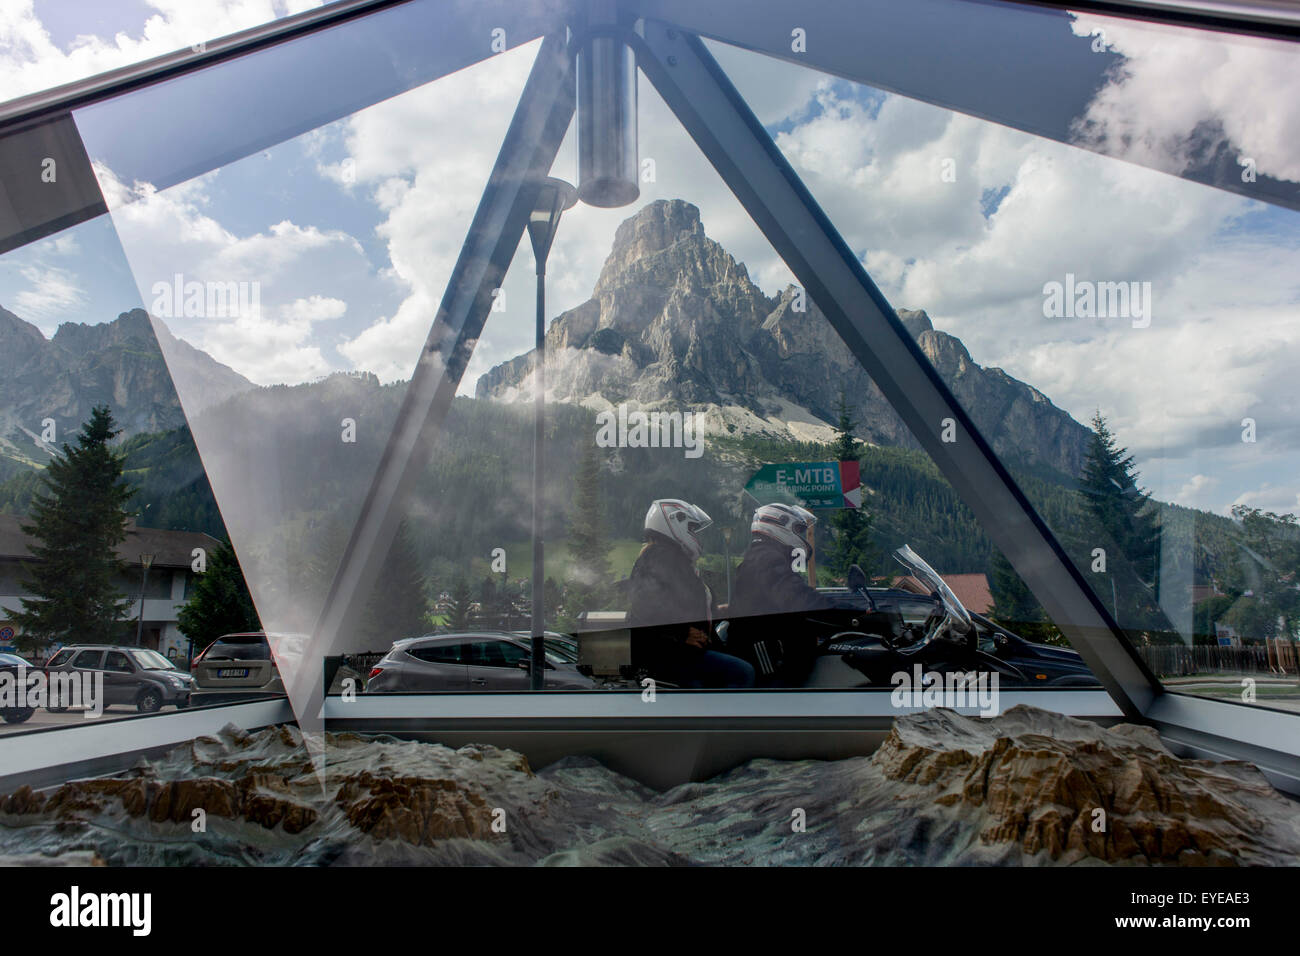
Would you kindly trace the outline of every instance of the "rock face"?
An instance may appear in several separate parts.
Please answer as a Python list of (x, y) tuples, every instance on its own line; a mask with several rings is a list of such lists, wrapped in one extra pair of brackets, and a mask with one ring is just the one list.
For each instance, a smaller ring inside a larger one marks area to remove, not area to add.
[(1113, 729), (1020, 705), (991, 723), (961, 717), (950, 711), (935, 711), (900, 720), (871, 761), (887, 778), (924, 790), (935, 805), (973, 811), (982, 843), (1018, 845), (1027, 856), (1042, 853), (1054, 860), (1078, 861), (1085, 859), (1190, 865), (1262, 864), (1273, 855), (1269, 822), (1247, 808), (1262, 810), (1280, 799), (1266, 779), (1251, 764), (1180, 759), (1167, 752), (1153, 729), (1125, 724)]
[(166, 335), (167, 354), (183, 375), (202, 385), (192, 391), (218, 401), (253, 386), (241, 375), (174, 337), (160, 323), (156, 328), (142, 309), (120, 314), (116, 320), (97, 325), (64, 323), (48, 341), (37, 327), (0, 307), (0, 451), (20, 460), (44, 461), (47, 453), (37, 442), (45, 418), (55, 419), (59, 443), (74, 435), (96, 404), (108, 404), (126, 435), (172, 429), (186, 423), (157, 335)]
[[(439, 864), (637, 865), (728, 864), (866, 865), (1293, 864), (1300, 851), (1300, 808), (1273, 790), (1250, 764), (1182, 760), (1167, 752), (1151, 730), (1134, 726), (1102, 727), (1032, 708), (1020, 707), (987, 722), (941, 710), (902, 717), (874, 756), (834, 761), (757, 760), (710, 780), (657, 793), (584, 757), (569, 757), (535, 774), (521, 755), (488, 746), (446, 747), (385, 737), (325, 734), (308, 747), (295, 728), (273, 728), (249, 734), (230, 727), (119, 777), (73, 782), (44, 795), (24, 788), (0, 800), (0, 860), (104, 860), (108, 865), (246, 863), (326, 865)], [(192, 828), (197, 808), (207, 815), (203, 833)]]
[[(652, 202), (620, 226), (590, 300), (554, 319), (547, 332), (548, 399), (604, 408), (625, 401), (642, 407), (703, 410), (709, 428), (824, 440), (831, 435), (841, 388), (856, 406), (863, 436), (878, 444), (917, 447), (915, 440), (814, 303), (791, 286), (773, 300), (752, 282), (744, 266), (706, 235), (697, 207), (680, 200)], [(899, 310), (899, 318), (998, 452), (1076, 475), (1085, 452), (1088, 431), (1039, 392), (998, 369), (978, 366), (958, 339), (936, 329), (924, 311)], [(510, 401), (531, 399), (530, 352), (491, 369), (477, 381), (476, 396)]]

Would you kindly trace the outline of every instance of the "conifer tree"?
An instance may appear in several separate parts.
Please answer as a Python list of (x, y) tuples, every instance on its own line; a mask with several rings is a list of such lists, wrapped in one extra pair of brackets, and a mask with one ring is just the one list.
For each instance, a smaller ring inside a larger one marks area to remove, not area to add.
[(1089, 526), (1086, 535), (1090, 555), (1096, 547), (1103, 549), (1111, 587), (1096, 588), (1125, 627), (1161, 626), (1160, 615), (1155, 605), (1155, 594), (1158, 584), (1160, 534), (1157, 509), (1147, 493), (1138, 487), (1139, 475), (1132, 455), (1119, 444), (1099, 410), (1091, 421), (1093, 431), (1079, 485)]
[(261, 624), (234, 550), (228, 541), (223, 541), (207, 557), (206, 568), (197, 578), (188, 600), (178, 614), (178, 626), (198, 654), (223, 634), (261, 630)]
[(72, 447), (65, 443), (46, 468), (41, 480), (43, 492), (32, 499), (29, 522), (21, 528), (34, 539), (31, 577), (21, 583), (32, 597), (22, 599), (23, 609), (11, 615), (20, 630), (19, 644), (32, 652), (52, 642), (110, 643), (121, 638), (129, 604), (118, 584), (125, 569), (115, 550), (126, 539), (127, 513), (124, 508), (134, 491), (123, 475), (123, 456), (110, 444), (120, 432), (107, 406), (96, 406)]

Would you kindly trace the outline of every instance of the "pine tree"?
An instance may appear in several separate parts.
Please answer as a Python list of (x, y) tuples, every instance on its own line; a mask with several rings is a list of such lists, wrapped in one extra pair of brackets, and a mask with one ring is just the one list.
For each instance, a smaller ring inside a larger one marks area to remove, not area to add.
[(454, 630), (464, 630), (470, 627), (473, 612), (472, 607), (473, 599), (472, 588), (466, 579), (462, 577), (457, 579), (453, 585), (443, 611), (447, 618), (448, 626)]
[(29, 522), (22, 530), (34, 538), (32, 578), (22, 581), (24, 589), (34, 597), (22, 599), (23, 610), (10, 615), (21, 631), (20, 644), (32, 652), (51, 642), (111, 642), (120, 638), (129, 603), (116, 583), (125, 570), (115, 551), (126, 538), (127, 513), (123, 508), (134, 492), (123, 476), (123, 457), (110, 443), (120, 433), (107, 406), (97, 406), (82, 428), (74, 448), (65, 443), (47, 467), (41, 481), (45, 492), (32, 499)]
[[(865, 507), (839, 509), (832, 516), (829, 523), (832, 533), (832, 539), (823, 563), (829, 572), (843, 578), (853, 564), (857, 564), (869, 574), (879, 565), (881, 556), (872, 536), (872, 517)], [(858, 449), (854, 433), (857, 426), (845, 393), (841, 391), (837, 412), (836, 439), (832, 450), (838, 461), (858, 461)]]
[(369, 647), (386, 648), (395, 640), (422, 635), (429, 631), (427, 585), (407, 521), (402, 519), (367, 603), (359, 630)]
[(600, 457), (594, 442), (584, 442), (574, 483), (573, 509), (569, 529), (570, 575), (581, 587), (598, 588), (608, 583), (610, 569), (608, 555), (611, 547), (604, 528), (604, 513), (600, 493)]
[(551, 610), (548, 596), (547, 622), (572, 627), (575, 615), (582, 611), (600, 609), (609, 593), (611, 572), (609, 560), (610, 543), (605, 531), (604, 511), (600, 494), (600, 457), (594, 442), (584, 441), (574, 482), (573, 510), (570, 520), (568, 541), (571, 560), (565, 582), (566, 605), (571, 614), (559, 621)]
[(189, 598), (178, 614), (178, 626), (197, 652), (203, 650), (223, 634), (261, 630), (261, 624), (236, 555), (228, 541), (223, 541), (207, 557), (206, 570), (198, 576)]
[(1098, 592), (1110, 604), (1124, 626), (1141, 627), (1157, 626), (1159, 615), (1155, 605), (1154, 590), (1158, 587), (1159, 543), (1158, 510), (1147, 493), (1138, 487), (1139, 476), (1132, 455), (1119, 445), (1099, 410), (1091, 421), (1093, 431), (1079, 484), (1089, 525), (1088, 534), (1092, 548), (1102, 548), (1106, 553), (1106, 563), (1113, 590), (1098, 586)]

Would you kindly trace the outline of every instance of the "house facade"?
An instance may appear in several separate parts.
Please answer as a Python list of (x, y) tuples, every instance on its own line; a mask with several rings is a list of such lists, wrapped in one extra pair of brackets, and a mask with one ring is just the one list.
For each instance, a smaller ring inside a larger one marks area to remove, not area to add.
[[(220, 542), (205, 533), (142, 528), (130, 525), (125, 540), (116, 550), (125, 569), (117, 583), (121, 593), (128, 601), (127, 618), (133, 626), (142, 620), (140, 644), (172, 657), (185, 659), (190, 648), (177, 623), (179, 610), (187, 601), (197, 576), (193, 569), (201, 556), (204, 562)], [(25, 519), (0, 514), (0, 645), (11, 644), (22, 632), (12, 620), (13, 613), (22, 609), (22, 599), (33, 597), (21, 583), (32, 574), (31, 538), (21, 530)], [(152, 560), (146, 576), (143, 564), (145, 555), (152, 555)], [(124, 633), (129, 629), (133, 642), (135, 630), (124, 626)]]

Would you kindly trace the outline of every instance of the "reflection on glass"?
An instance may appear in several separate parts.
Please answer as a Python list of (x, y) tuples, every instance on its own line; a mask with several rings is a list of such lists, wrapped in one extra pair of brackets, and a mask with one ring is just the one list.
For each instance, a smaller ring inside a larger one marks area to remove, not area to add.
[[(1300, 705), (1296, 620), (1300, 453), (1295, 426), (1300, 399), (1292, 369), (1300, 353), (1295, 307), (1300, 295), (1300, 214), (1290, 208), (1300, 173), (1287, 150), (1268, 149), (1246, 128), (1293, 128), (1298, 116), (1291, 105), (1206, 100), (1203, 91), (1290, 73), (1296, 52), (1286, 44), (1071, 14), (1062, 19), (1063, 43), (1091, 36), (1125, 67), (1100, 74), (1062, 144), (800, 68), (759, 69), (755, 57), (716, 45), (717, 55), (888, 298), (898, 305), (905, 326), (995, 450), (1144, 663), (1170, 690), (1287, 709)], [(963, 521), (964, 508), (925, 504), (952, 547), (969, 541), (992, 588), (994, 620), (1033, 642), (1059, 643), (1060, 634), (1004, 557)], [(874, 411), (866, 416), (871, 457), (901, 442)], [(1212, 63), (1213, 80), (1196, 88), (1167, 80), (1190, 63)], [(1189, 180), (1223, 183), (1224, 155), (1236, 158), (1232, 196)], [(1251, 191), (1257, 173), (1269, 189)]]
[[(61, 382), (143, 354), (178, 393), (115, 408), (139, 527), (211, 535), (170, 557), (127, 536), (112, 583), (145, 645), (186, 670), (195, 702), (282, 692), (291, 671), (323, 666), (336, 693), (526, 691), (534, 588), (545, 606), (547, 690), (889, 688), (913, 673), (996, 674), (1003, 687), (1085, 687), (1096, 681), (1049, 616), (651, 90), (641, 87), (641, 201), (625, 210), (574, 207), (557, 237), (548, 272), (543, 576), (531, 578), (532, 274), (526, 251), (510, 271), (358, 624), (337, 661), (303, 659), (535, 50), (518, 50), (420, 87), (406, 43), (369, 50), (362, 100), (400, 94), (355, 113), (346, 75), (278, 99), (247, 122), (239, 112), (162, 148), (116, 119), (158, 103), (158, 116), (182, 116), (209, 91), (232, 83), (253, 101), (312, 44), (290, 45), (269, 74), (228, 65), (198, 80), (165, 82), (76, 117), (112, 215), (0, 260), (0, 291), (38, 324), (4, 313), (16, 363), (58, 362)], [(1298, 215), (1159, 172), (1191, 147), (1175, 129), (1138, 166), (1115, 159), (1160, 72), (1142, 34), (1115, 29), (1093, 83), (1075, 90), (1084, 125), (1055, 120), (1063, 144), (794, 67), (718, 51), (784, 151), (898, 311), (898, 318), (1005, 464), (1149, 668), (1172, 689), (1282, 706), (1295, 704), (1299, 552), (1294, 311), (1300, 251)], [(21, 375), (9, 396), (0, 500), (15, 519), (29, 512), (38, 467), (90, 418), (90, 409), (23, 399)], [(110, 676), (153, 674), (125, 634), (56, 653), (52, 668)], [(1253, 162), (1272, 183), (1296, 180), (1287, 156), (1264, 147)], [(22, 590), (22, 553), (1, 555), (0, 579)], [(1242, 70), (1242, 40), (1200, 37)], [(179, 609), (221, 607), (201, 629)], [(1223, 150), (1256, 127), (1225, 123)], [(1121, 81), (1100, 66), (1119, 56), (1133, 67)], [(1077, 47), (1083, 33), (1061, 16), (1062, 40)]]
[[(574, 635), (577, 671), (596, 689), (829, 689), (895, 687), (897, 674), (996, 674), (1005, 686), (1096, 686), (1096, 680), (1041, 613), (1021, 627), (1007, 593), (998, 586), (999, 616), (990, 579), (991, 548), (973, 519), (804, 292), (781, 281), (779, 264), (705, 170), (691, 170), (724, 234), (776, 280), (770, 293), (707, 228), (701, 207), (680, 198), (651, 198), (610, 230), (588, 295), (550, 320), (547, 333), (546, 609), (548, 628)], [(372, 663), (367, 691), (389, 693), (464, 687), (466, 656), (444, 649), (485, 628), (522, 627), (528, 608), (526, 525), (508, 520), (488, 536), (474, 532), (515, 509), (509, 505), (439, 545), (453, 560), (440, 577), (453, 582), (438, 596), (447, 638), (398, 646)], [(525, 417), (532, 394), (533, 354), (525, 353), (487, 369), (456, 415)], [(492, 462), (482, 471), (523, 495), (509, 459), (482, 429), (468, 429), (430, 466), (442, 470), (461, 457)], [(465, 482), (442, 482), (435, 507), (469, 516), (483, 490), (465, 473)], [(556, 239), (559, 252), (603, 226), (579, 208)], [(522, 680), (499, 671), (477, 686), (523, 690)], [(910, 543), (913, 566), (899, 567), (890, 553)], [(548, 672), (547, 688), (576, 687), (567, 674)], [(920, 312), (901, 316), (920, 333), (930, 328)], [(944, 572), (935, 583), (921, 553)]]

